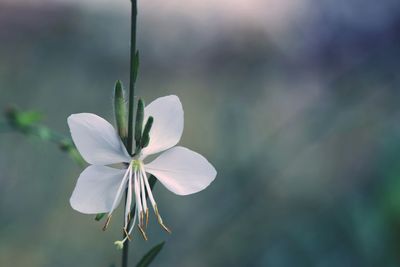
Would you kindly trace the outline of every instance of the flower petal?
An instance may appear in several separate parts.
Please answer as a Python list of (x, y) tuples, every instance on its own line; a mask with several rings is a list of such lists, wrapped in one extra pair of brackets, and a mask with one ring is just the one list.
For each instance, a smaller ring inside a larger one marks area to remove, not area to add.
[[(70, 200), (72, 208), (82, 213), (89, 214), (93, 214), (110, 212), (119, 187), (121, 183), (126, 170), (121, 170), (103, 166), (97, 166), (93, 165), (86, 168), (80, 175)], [(119, 203), (123, 194), (121, 194), (117, 200), (117, 203)]]
[(84, 159), (89, 163), (95, 165), (105, 165), (117, 163), (128, 162), (130, 161), (130, 157), (125, 148), (118, 134), (111, 124), (102, 118), (94, 114), (88, 113), (81, 113), (79, 114), (73, 114), (68, 117), (68, 123), (71, 133), (72, 138), (78, 150)]
[(150, 133), (150, 141), (148, 146), (142, 151), (144, 155), (154, 154), (163, 151), (172, 147), (178, 143), (182, 135), (184, 122), (184, 114), (181, 102), (177, 96), (173, 95), (158, 98), (145, 107), (144, 116), (144, 125), (150, 115), (154, 118), (154, 121)]
[(159, 181), (171, 191), (179, 195), (186, 195), (198, 192), (206, 188), (215, 178), (217, 173), (214, 167), (201, 155), (184, 147), (175, 147), (168, 150), (163, 153), (153, 161), (145, 165), (146, 172), (153, 174)]

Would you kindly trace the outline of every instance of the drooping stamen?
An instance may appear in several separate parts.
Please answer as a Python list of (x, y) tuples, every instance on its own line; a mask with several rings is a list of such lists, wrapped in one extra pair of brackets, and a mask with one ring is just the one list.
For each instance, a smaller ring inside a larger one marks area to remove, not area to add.
[(124, 229), (125, 238), (127, 238), (130, 242), (131, 240), (131, 238), (128, 232), (124, 226), (123, 231)]
[(148, 238), (145, 232), (142, 227), (138, 224), (138, 226), (137, 224), (138, 228), (144, 239), (146, 242), (148, 239)]
[(139, 171), (135, 170), (135, 175), (134, 180), (135, 178), (134, 185), (136, 201), (137, 213), (139, 217), (138, 227), (144, 239), (147, 240), (147, 236), (146, 236), (145, 232), (142, 227), (143, 223), (143, 214), (142, 203), (140, 197), (140, 185), (138, 172)]
[(125, 210), (125, 219), (124, 230), (126, 233), (130, 217), (130, 213), (132, 201), (132, 168), (131, 168), (128, 175), (129, 179), (128, 180), (128, 185), (126, 201)]
[(132, 164), (130, 164), (127, 169), (120, 184), (116, 195), (109, 213), (107, 217), (107, 219), (103, 228), (103, 230), (104, 232), (107, 228), (110, 222), (112, 214), (115, 208), (119, 198), (121, 194), (128, 177), (128, 175), (130, 171), (132, 168)]
[(142, 176), (143, 176), (147, 192), (148, 195), (151, 203), (152, 203), (153, 209), (157, 218), (158, 222), (162, 227), (163, 229), (169, 233), (171, 233), (171, 230), (164, 224), (162, 219), (159, 213), (158, 208), (153, 196), (151, 189), (149, 185), (147, 176), (143, 166), (141, 164), (141, 169), (140, 169)]
[(136, 212), (135, 215), (134, 214), (132, 225), (128, 232), (124, 229), (125, 234), (125, 238), (124, 239), (119, 241), (115, 241), (114, 244), (116, 244), (118, 248), (122, 249), (124, 244), (126, 241), (127, 240), (131, 241), (131, 236), (130, 236), (136, 222)]
[(149, 220), (149, 209), (147, 208), (145, 213), (146, 219), (146, 223), (145, 227), (147, 228)]
[(104, 232), (106, 230), (111, 220), (112, 215), (110, 213), (107, 217), (106, 221), (102, 229)]
[(130, 236), (135, 225), (137, 216), (137, 215), (136, 211), (133, 219), (132, 224), (128, 232), (128, 234), (123, 241), (127, 241), (125, 240), (130, 238), (127, 237)]
[(141, 171), (137, 174), (139, 174), (140, 186), (141, 196), (143, 209), (145, 213), (146, 221), (146, 223), (143, 222), (144, 227), (147, 228), (148, 223), (149, 215), (147, 204), (146, 192), (144, 186), (144, 182), (143, 180), (144, 178)]
[(152, 194), (150, 186), (148, 182), (147, 176), (143, 167), (142, 165), (140, 171), (142, 176), (145, 183), (144, 183), (146, 188), (147, 194), (151, 203), (153, 207), (157, 204), (156, 203), (154, 199), (153, 194)]
[(159, 213), (157, 205), (155, 205), (154, 208), (154, 210), (158, 220), (158, 222), (162, 227), (162, 228), (170, 234), (171, 234), (171, 230), (164, 224), (162, 219)]
[(142, 213), (143, 211), (141, 198), (140, 193), (140, 189), (139, 174), (137, 170), (136, 169), (134, 179), (135, 179), (134, 183), (135, 195), (136, 201), (137, 211), (139, 218), (139, 225), (143, 224), (142, 223)]

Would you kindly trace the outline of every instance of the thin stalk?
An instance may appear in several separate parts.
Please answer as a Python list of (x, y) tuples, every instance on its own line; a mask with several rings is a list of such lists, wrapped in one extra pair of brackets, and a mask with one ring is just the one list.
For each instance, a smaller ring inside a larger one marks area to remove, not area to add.
[[(136, 35), (137, 13), (137, 0), (131, 0), (131, 35), (130, 58), (130, 70), (129, 93), (129, 98), (128, 103), (129, 107), (128, 114), (128, 132), (127, 149), (130, 154), (133, 155), (133, 135), (134, 131), (133, 127), (134, 105), (134, 92), (136, 79), (135, 72), (138, 70), (134, 70), (135, 66), (136, 46)], [(129, 242), (125, 242), (122, 252), (122, 260), (121, 267), (128, 267)], [(127, 199), (127, 191), (125, 197), (125, 203)], [(125, 233), (122, 234), (125, 236)]]
[(129, 98), (128, 103), (129, 107), (128, 124), (128, 136), (127, 149), (132, 156), (133, 152), (133, 135), (134, 131), (133, 127), (134, 127), (133, 121), (134, 111), (134, 94), (136, 78), (135, 75), (135, 66), (136, 44), (136, 35), (137, 13), (137, 0), (131, 0), (132, 3), (131, 8), (131, 36), (130, 59), (130, 70), (129, 93)]

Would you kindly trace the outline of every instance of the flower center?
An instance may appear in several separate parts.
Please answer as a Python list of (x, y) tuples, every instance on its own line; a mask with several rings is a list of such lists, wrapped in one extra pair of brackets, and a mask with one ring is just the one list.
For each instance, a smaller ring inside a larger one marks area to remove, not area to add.
[(134, 158), (133, 158), (131, 162), (132, 166), (135, 171), (137, 171), (141, 168), (141, 164), (142, 164), (141, 160)]
[[(125, 238), (115, 243), (119, 248), (123, 246), (124, 242), (131, 239), (130, 235), (135, 225), (137, 218), (138, 222), (137, 227), (145, 240), (147, 240), (146, 229), (148, 224), (149, 212), (147, 201), (149, 199), (159, 224), (161, 225), (163, 229), (170, 233), (171, 232), (168, 227), (166, 227), (160, 215), (150, 187), (143, 162), (140, 158), (141, 154), (133, 156), (126, 170), (115, 198), (114, 202), (110, 211), (105, 225), (103, 229), (106, 229), (111, 218), (111, 214), (116, 207), (118, 200), (125, 189), (126, 194), (125, 211), (125, 220), (123, 229), (125, 233)], [(134, 215), (131, 219), (131, 211), (133, 211)], [(136, 206), (132, 206), (134, 200)]]

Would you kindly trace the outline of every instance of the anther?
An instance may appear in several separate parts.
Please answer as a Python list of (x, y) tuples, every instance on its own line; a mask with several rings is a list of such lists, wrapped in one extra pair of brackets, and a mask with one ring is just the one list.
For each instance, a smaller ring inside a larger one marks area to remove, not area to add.
[(112, 215), (108, 215), (107, 219), (104, 226), (103, 227), (103, 231), (107, 231), (106, 230), (110, 222)]
[(145, 227), (147, 228), (149, 220), (149, 211), (147, 208), (145, 213), (146, 215), (146, 223)]
[(127, 239), (130, 241), (131, 241), (131, 238), (128, 232), (124, 226), (123, 230)]
[(172, 233), (170, 229), (164, 224), (162, 219), (160, 215), (158, 210), (157, 205), (154, 205), (154, 210), (158, 220), (158, 222), (162, 227), (162, 228), (170, 234)]
[(147, 241), (148, 240), (147, 236), (145, 232), (139, 224), (137, 225), (139, 230), (142, 235), (144, 240)]
[(143, 211), (140, 211), (140, 215), (139, 224), (142, 228), (144, 225), (144, 216)]
[(162, 222), (159, 222), (159, 223), (165, 231), (169, 233), (170, 235), (172, 233), (170, 229)]

